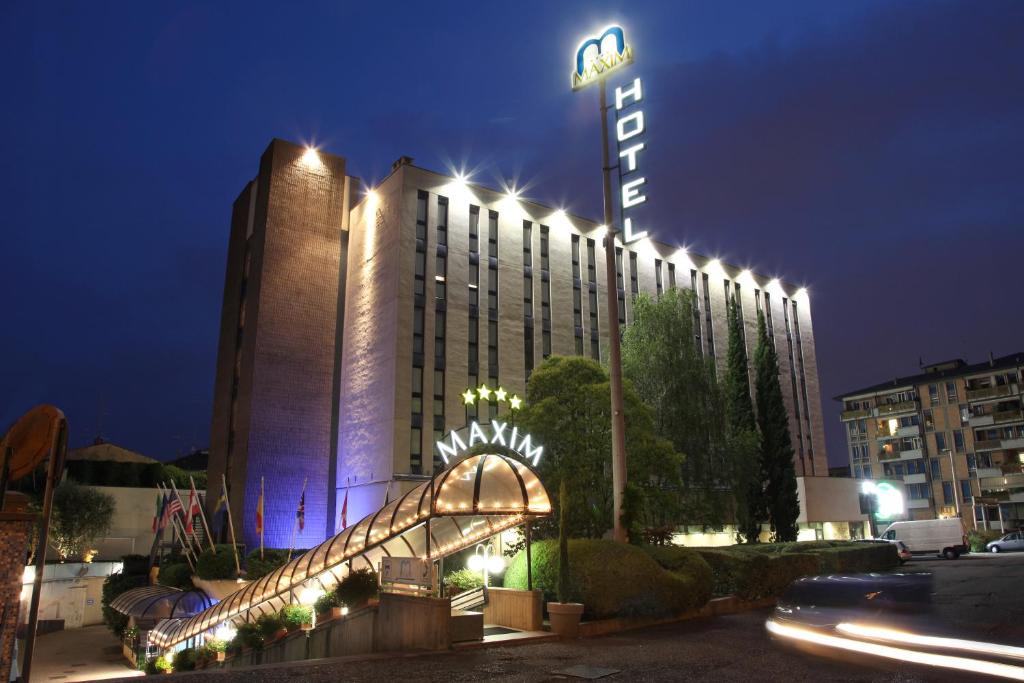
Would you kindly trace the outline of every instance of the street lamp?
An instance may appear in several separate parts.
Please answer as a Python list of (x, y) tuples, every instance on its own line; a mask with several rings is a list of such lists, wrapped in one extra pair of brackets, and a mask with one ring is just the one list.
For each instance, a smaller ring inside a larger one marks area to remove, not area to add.
[(474, 554), (469, 558), (468, 567), (471, 571), (482, 571), (485, 588), (489, 585), (489, 575), (501, 573), (504, 569), (504, 559), (499, 555), (494, 554), (490, 543), (477, 545)]
[(316, 628), (316, 611), (313, 606), (316, 602), (324, 593), (322, 590), (306, 587), (299, 593), (299, 603), (310, 608), (311, 616), (311, 630)]

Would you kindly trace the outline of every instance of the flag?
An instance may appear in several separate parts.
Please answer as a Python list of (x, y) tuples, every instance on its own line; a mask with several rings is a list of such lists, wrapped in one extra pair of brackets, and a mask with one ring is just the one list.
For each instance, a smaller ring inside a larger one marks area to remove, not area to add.
[(155, 505), (155, 514), (152, 523), (152, 530), (155, 534), (162, 527), (163, 507), (163, 497), (158, 493)]
[(264, 499), (263, 482), (261, 478), (261, 490), (257, 501), (256, 514), (256, 533), (259, 534), (262, 540), (264, 529)]
[(197, 510), (196, 493), (193, 488), (189, 493), (189, 501), (187, 509), (185, 512), (185, 532), (188, 534), (194, 534), (194, 518), (198, 511)]
[(174, 495), (168, 494), (169, 500), (167, 507), (167, 516), (168, 520), (172, 519), (174, 515), (181, 514), (183, 510), (181, 502), (176, 494)]
[(169, 496), (165, 493), (163, 496), (161, 507), (161, 515), (159, 525), (159, 529), (162, 530), (166, 528), (170, 518), (170, 513)]
[(213, 513), (214, 517), (213, 523), (215, 528), (215, 534), (219, 536), (223, 528), (223, 522), (226, 516), (228, 503), (228, 496), (225, 483), (222, 483), (222, 490), (217, 502)]
[(301, 495), (296, 514), (298, 527), (299, 533), (304, 529), (305, 513), (305, 491), (303, 490)]
[(341, 527), (343, 531), (347, 526), (347, 510), (348, 492), (348, 488), (346, 488), (345, 495), (341, 512)]

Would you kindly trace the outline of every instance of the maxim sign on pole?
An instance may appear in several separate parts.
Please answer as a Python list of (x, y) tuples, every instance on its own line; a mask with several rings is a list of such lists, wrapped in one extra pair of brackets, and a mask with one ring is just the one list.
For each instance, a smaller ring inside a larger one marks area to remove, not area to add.
[[(608, 132), (607, 76), (632, 63), (633, 51), (621, 26), (610, 25), (594, 35), (585, 37), (578, 45), (574, 58), (571, 87), (575, 91), (597, 81), (599, 87), (599, 108), (601, 116), (604, 221), (607, 232), (605, 240), (607, 321), (609, 338), (609, 364), (612, 414), (613, 536), (616, 541), (627, 542), (626, 531), (621, 519), (623, 496), (626, 484), (626, 458), (618, 300), (615, 292), (616, 274), (616, 252), (613, 202)], [(619, 172), (622, 212), (623, 244), (643, 237), (647, 233), (635, 227), (632, 214), (626, 215), (627, 211), (645, 202), (644, 186), (647, 180), (640, 172), (640, 154), (644, 149), (643, 135), (646, 129), (643, 113), (637, 106), (642, 100), (642, 88), (637, 78), (629, 88), (616, 88), (616, 137), (618, 144)]]

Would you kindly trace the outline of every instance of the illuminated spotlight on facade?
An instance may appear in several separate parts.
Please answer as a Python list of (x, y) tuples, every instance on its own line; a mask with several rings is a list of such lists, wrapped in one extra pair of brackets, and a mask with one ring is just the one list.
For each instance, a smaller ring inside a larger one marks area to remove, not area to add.
[[(458, 189), (459, 178), (419, 168), (404, 156), (370, 192), (349, 173), (345, 159), (319, 150), (320, 171), (312, 173), (300, 161), (306, 149), (277, 139), (264, 152), (257, 176), (235, 201), (229, 240), (211, 435), (210, 482), (227, 475), (236, 528), (253, 548), (255, 503), (261, 475), (266, 478), (266, 546), (288, 547), (303, 480), (308, 478), (305, 529), (295, 542), (307, 548), (340, 528), (343, 503), (349, 523), (375, 511), (444, 465), (434, 445), (454, 428), (477, 421), (489, 435), (491, 419), (506, 422), (510, 400), (465, 404), (465, 387), (505, 388), (510, 396), (524, 397), (528, 374), (550, 355), (583, 355), (601, 360), (607, 347), (604, 226), (568, 213), (474, 183), (467, 191)], [(633, 295), (691, 288), (697, 295), (700, 352), (726, 371), (726, 298), (737, 294), (748, 341), (756, 338), (756, 311), (764, 310), (780, 356), (780, 380), (789, 413), (797, 474), (825, 476), (827, 471), (811, 311), (788, 282), (769, 292), (769, 278), (754, 271), (744, 281), (741, 269), (670, 245), (653, 240), (617, 246), (622, 257), (617, 284), (626, 325), (633, 320)]]

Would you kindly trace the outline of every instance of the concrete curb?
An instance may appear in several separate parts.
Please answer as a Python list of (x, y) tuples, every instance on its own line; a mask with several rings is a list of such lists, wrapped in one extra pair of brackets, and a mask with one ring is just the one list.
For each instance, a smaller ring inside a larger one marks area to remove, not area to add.
[(714, 598), (701, 608), (688, 610), (669, 617), (656, 617), (615, 618), (586, 622), (582, 622), (579, 627), (580, 637), (588, 638), (659, 625), (676, 623), (696, 619), (720, 616), (769, 607), (776, 605), (776, 598), (767, 598), (751, 601), (742, 600), (735, 596), (726, 596), (718, 598)]

